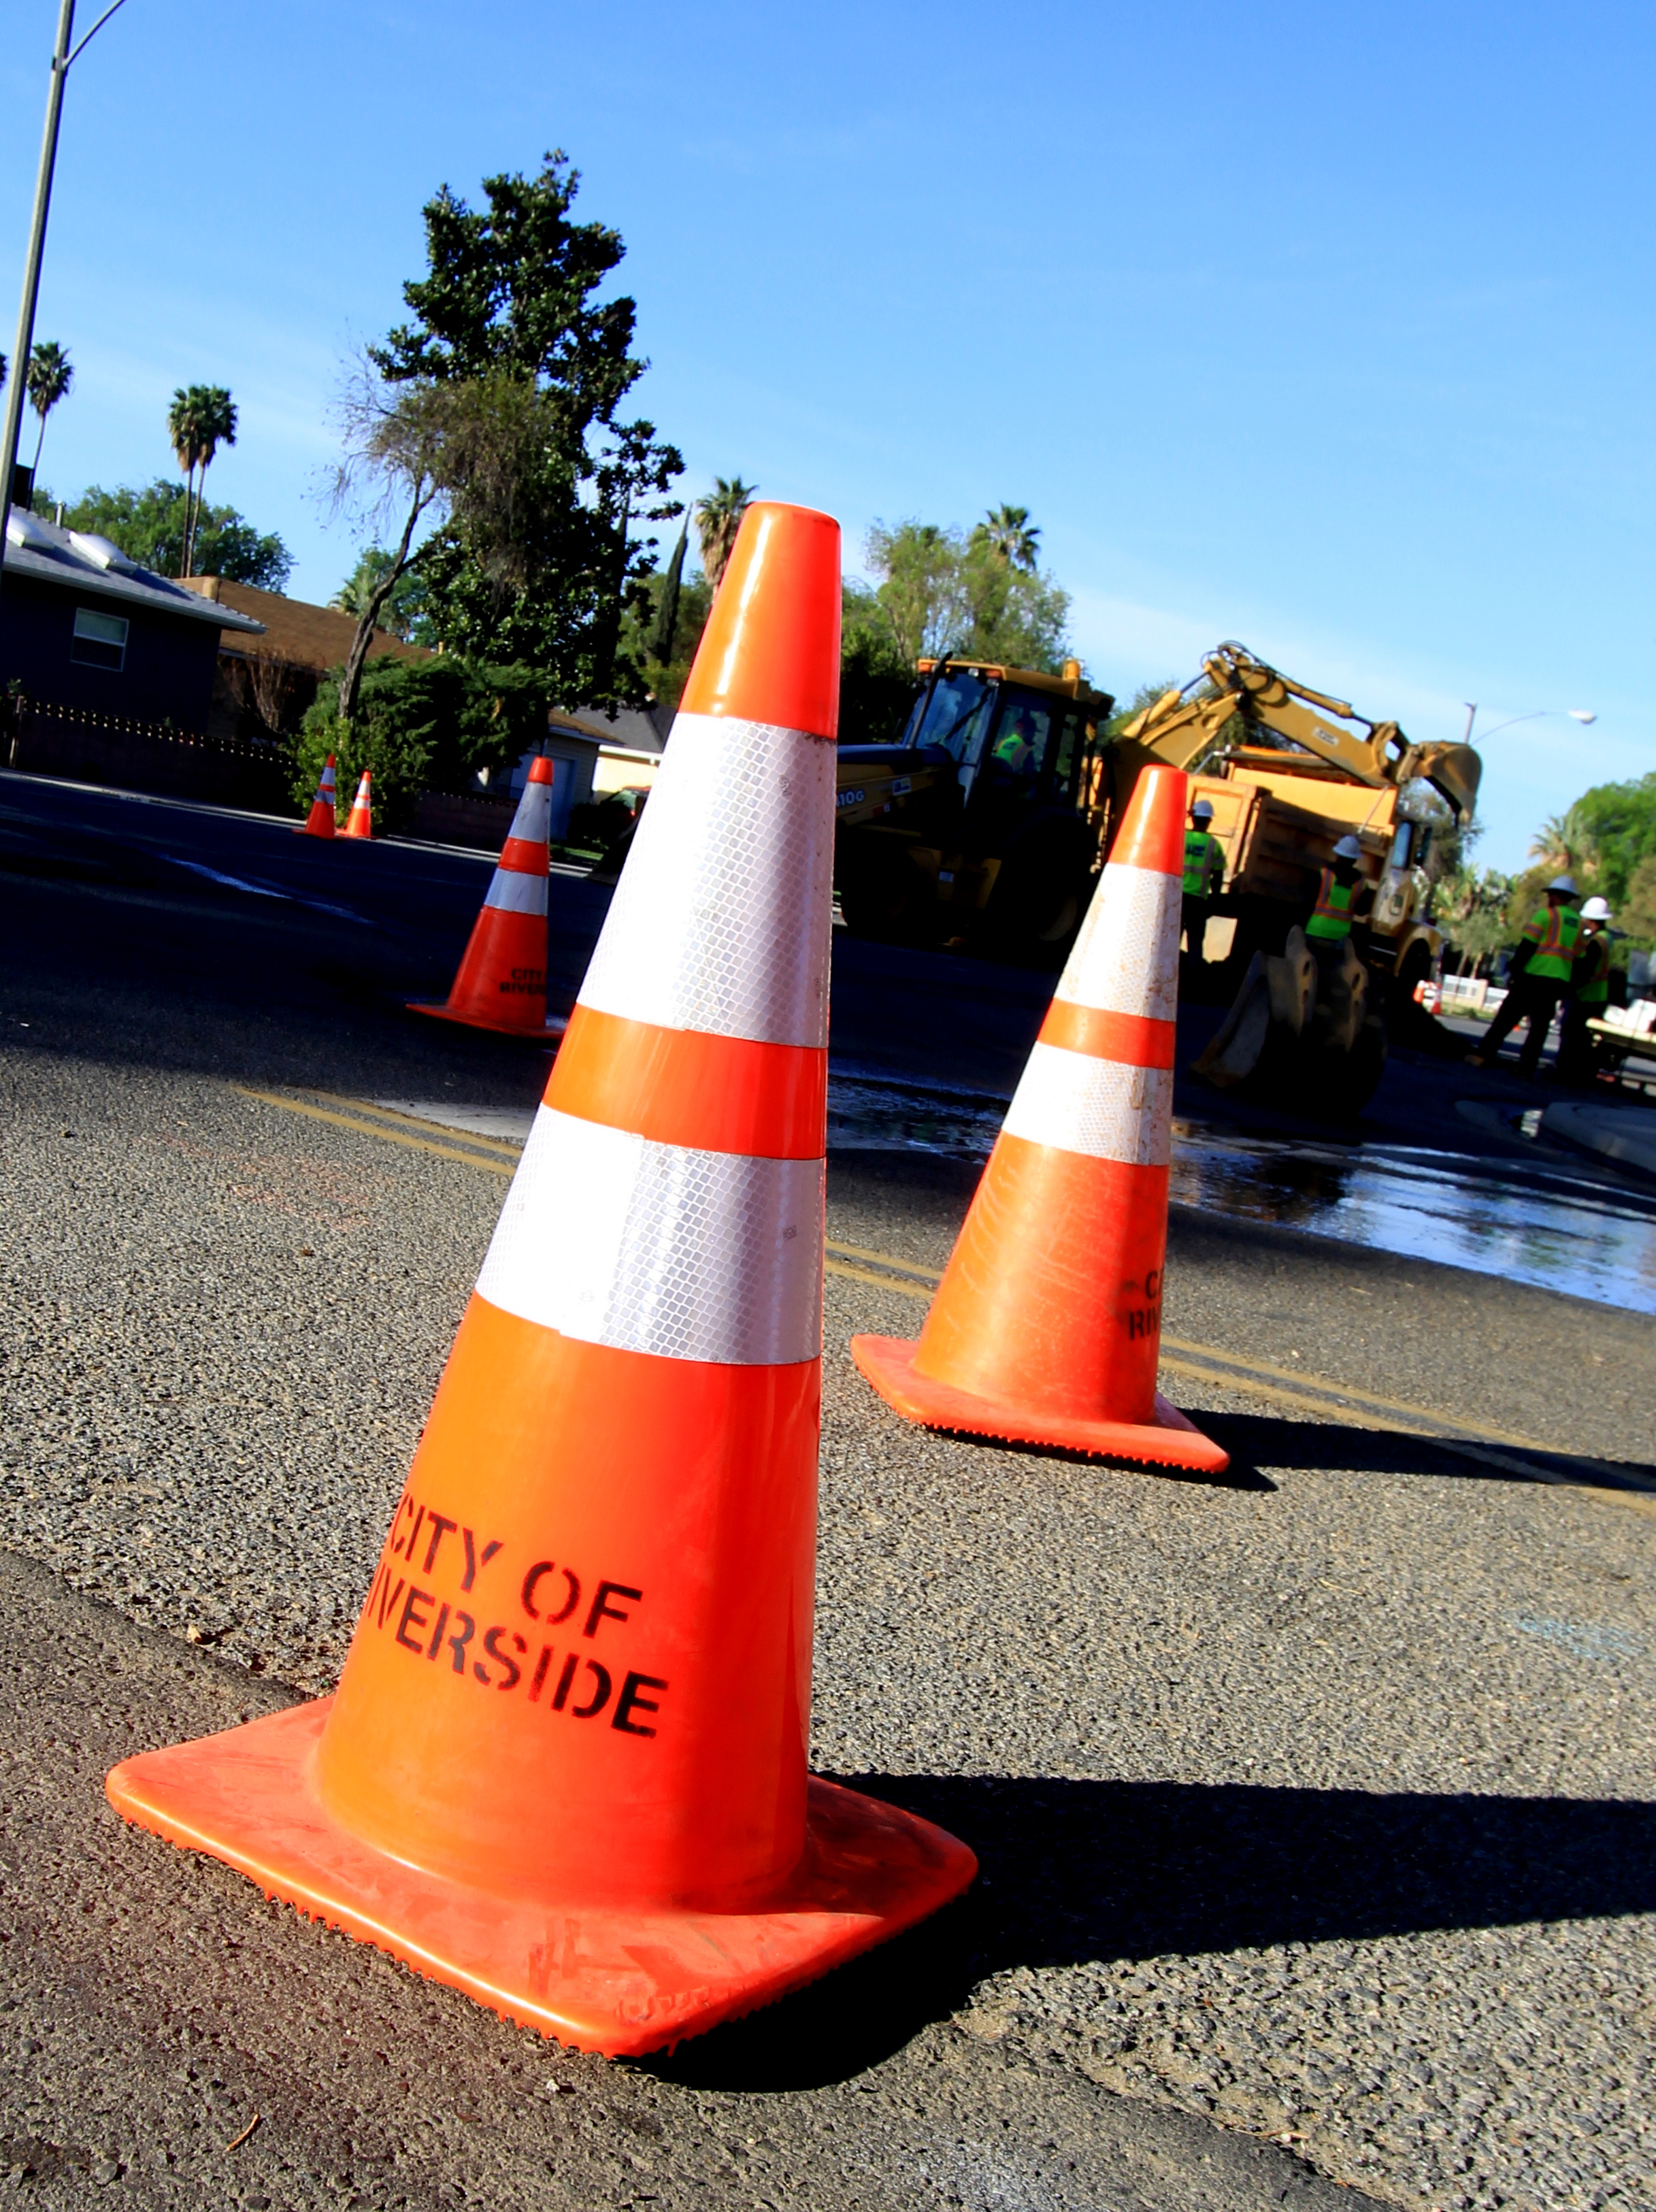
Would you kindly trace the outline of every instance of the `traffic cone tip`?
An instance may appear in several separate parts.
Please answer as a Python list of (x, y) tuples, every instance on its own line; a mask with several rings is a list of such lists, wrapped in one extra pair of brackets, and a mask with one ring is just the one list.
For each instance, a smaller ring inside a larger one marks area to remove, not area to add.
[(745, 511), (682, 698), (680, 713), (735, 717), (833, 742), (838, 731), (840, 646), (842, 596), (840, 528), (834, 519), (816, 511), (776, 502), (755, 502)]

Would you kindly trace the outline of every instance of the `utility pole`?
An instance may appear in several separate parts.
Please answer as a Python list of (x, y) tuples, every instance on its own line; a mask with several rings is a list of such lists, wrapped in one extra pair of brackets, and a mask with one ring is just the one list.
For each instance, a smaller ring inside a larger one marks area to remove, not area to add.
[[(14, 355), (6, 386), (3, 429), (0, 431), (0, 481), (5, 519), (9, 520), (49, 208), (64, 86), (69, 68), (124, 0), (113, 0), (79, 44), (71, 48), (75, 0), (62, 0), (57, 40), (52, 59), (39, 173)], [(3, 554), (0, 550), (0, 588), (3, 579)]]

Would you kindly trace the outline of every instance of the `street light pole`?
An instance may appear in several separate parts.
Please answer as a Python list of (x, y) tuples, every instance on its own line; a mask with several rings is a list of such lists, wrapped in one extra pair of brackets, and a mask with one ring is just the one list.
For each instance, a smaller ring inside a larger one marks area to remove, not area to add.
[[(123, 1), (113, 0), (79, 44), (71, 47), (75, 0), (62, 0), (58, 28), (52, 60), (40, 160), (14, 356), (6, 387), (3, 428), (0, 430), (0, 502), (9, 520), (46, 228), (64, 86), (69, 68)], [(0, 548), (0, 580), (3, 576), (3, 551)]]

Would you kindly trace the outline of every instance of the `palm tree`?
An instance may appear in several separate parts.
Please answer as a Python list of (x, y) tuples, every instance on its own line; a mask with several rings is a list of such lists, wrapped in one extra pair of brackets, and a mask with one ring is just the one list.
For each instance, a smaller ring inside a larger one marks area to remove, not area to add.
[(239, 416), (229, 391), (223, 387), (201, 387), (203, 398), (198, 471), (194, 515), (190, 524), (187, 574), (192, 573), (203, 498), (205, 475), (220, 444), (234, 447)]
[(26, 376), (27, 396), (40, 420), (33, 473), (38, 473), (46, 420), (50, 410), (70, 392), (74, 370), (66, 350), (55, 342), (35, 343), (31, 350)]
[(713, 494), (695, 502), (694, 512), (707, 581), (716, 592), (733, 549), (743, 516), (759, 487), (745, 484), (738, 475), (731, 480), (716, 477)]
[(204, 399), (208, 387), (199, 386), (176, 389), (167, 417), (167, 432), (179, 466), (185, 477), (185, 507), (179, 557), (179, 576), (189, 575), (190, 516), (195, 471), (200, 459), (205, 425)]
[(980, 544), (984, 544), (1007, 565), (1034, 573), (1038, 564), (1040, 528), (1030, 524), (1028, 507), (1004, 505), (987, 513), (985, 522), (975, 526), (972, 535)]

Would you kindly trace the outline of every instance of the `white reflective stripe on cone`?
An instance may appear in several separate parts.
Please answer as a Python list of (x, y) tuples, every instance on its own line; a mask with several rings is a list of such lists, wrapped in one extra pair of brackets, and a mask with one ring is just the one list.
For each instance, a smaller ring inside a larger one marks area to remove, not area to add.
[(579, 994), (579, 1003), (619, 1017), (673, 1029), (817, 1048), (826, 1046), (837, 753), (834, 744), (796, 732), (729, 717), (678, 715)]
[(1170, 1130), (1174, 1071), (1141, 1068), (1038, 1042), (1034, 1047), (1004, 1124), (1004, 1133), (1077, 1153), (1131, 1165), (1164, 1166), (1170, 1163)]
[(1056, 998), (1101, 1011), (1173, 1020), (1177, 1012), (1178, 951), (1182, 890), (1180, 879), (1162, 872), (1113, 862), (1106, 866), (1054, 994)]
[(548, 877), (543, 873), (496, 867), (484, 902), (485, 907), (499, 911), (544, 915), (548, 909)]
[(541, 1107), (476, 1284), (482, 1297), (522, 1319), (580, 1340), (672, 1358), (748, 1365), (790, 1364), (818, 1357), (821, 1348), (825, 1163), (751, 1158), (668, 1145)]
[(549, 837), (551, 785), (531, 781), (525, 784), (515, 812), (509, 835), (511, 838), (546, 844)]

